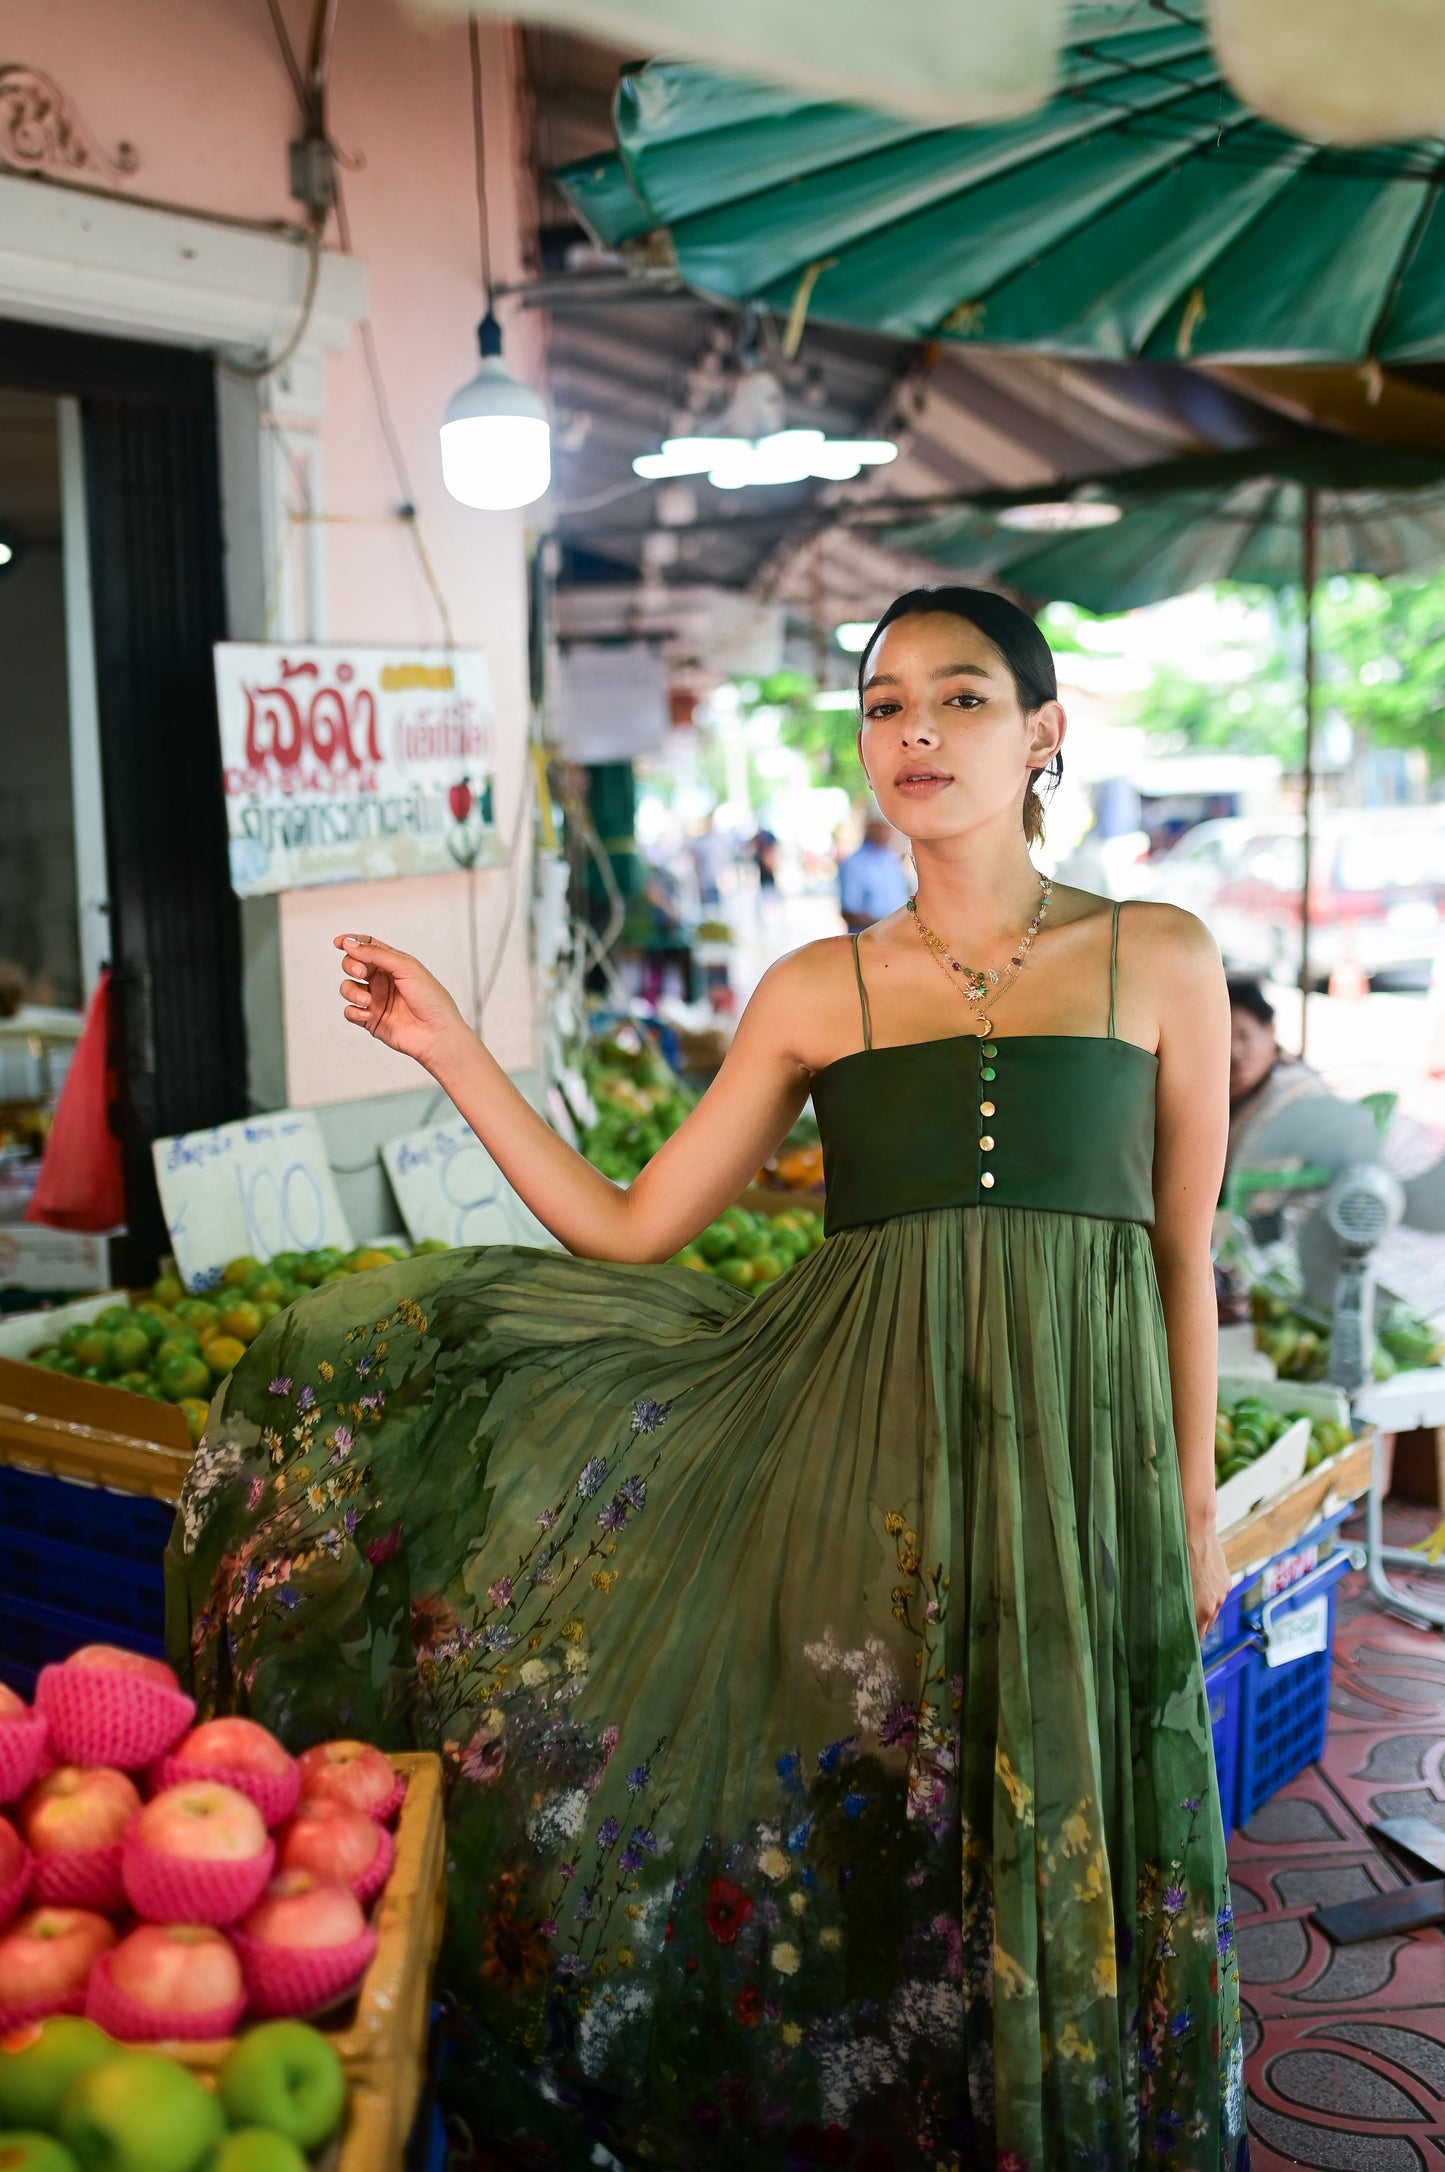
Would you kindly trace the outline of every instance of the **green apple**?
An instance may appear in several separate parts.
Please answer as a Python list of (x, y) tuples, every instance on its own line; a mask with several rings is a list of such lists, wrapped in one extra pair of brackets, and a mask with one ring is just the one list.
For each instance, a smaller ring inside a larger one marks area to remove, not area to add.
[(40, 2132), (20, 2130), (0, 2131), (0, 2172), (79, 2172), (75, 2159), (70, 2152), (51, 2136)]
[(293, 2141), (271, 2129), (249, 2127), (229, 2133), (205, 2160), (199, 2172), (308, 2172), (308, 2161)]
[(58, 2124), (61, 2139), (78, 2159), (83, 2172), (192, 2172), (223, 2132), (225, 2120), (219, 2103), (188, 2070), (172, 2060), (151, 2052), (122, 2052), (74, 2081), (62, 2104)]
[(260, 2124), (280, 2132), (304, 2150), (315, 2149), (335, 2131), (345, 2105), (346, 2085), (340, 2058), (325, 2036), (303, 2023), (285, 2020), (263, 2023), (240, 2037), (222, 2064), (217, 2089), (228, 2119), (235, 2125)]
[(64, 2093), (80, 2075), (116, 2054), (117, 2045), (93, 2023), (77, 2016), (56, 2016), (24, 2027), (0, 2041), (0, 2128), (53, 2129)]

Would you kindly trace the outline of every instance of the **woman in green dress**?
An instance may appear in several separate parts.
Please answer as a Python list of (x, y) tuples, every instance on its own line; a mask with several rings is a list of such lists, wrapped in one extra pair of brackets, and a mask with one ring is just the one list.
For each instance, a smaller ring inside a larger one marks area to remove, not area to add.
[[(1237, 2172), (1247, 2161), (1233, 1925), (1198, 1641), (1228, 1587), (1213, 1520), (1214, 1307), (1208, 1231), (1224, 1153), (1229, 1018), (1218, 958), (1192, 917), (1043, 884), (1027, 854), (1065, 729), (1048, 648), (1030, 620), (998, 597), (960, 589), (913, 592), (886, 614), (862, 659), (859, 753), (878, 804), (914, 847), (915, 908), (782, 959), (754, 994), (715, 1085), (630, 1188), (610, 1184), (544, 1126), (417, 961), (371, 938), (343, 937), (346, 1018), (426, 1066), (570, 1255), (496, 1247), (412, 1261), (326, 1287), (268, 1325), (219, 1396), (179, 1516), (170, 1565), (171, 1643), (205, 1710), (248, 1710), (296, 1745), (339, 1732), (437, 1748), (448, 1768), (451, 1889), (442, 1979), (456, 2014), (448, 2090), (488, 2165), (655, 2168), (1140, 2168)], [(664, 1263), (730, 1203), (791, 1127), (811, 1092), (825, 1146), (828, 1239), (758, 1295)]]

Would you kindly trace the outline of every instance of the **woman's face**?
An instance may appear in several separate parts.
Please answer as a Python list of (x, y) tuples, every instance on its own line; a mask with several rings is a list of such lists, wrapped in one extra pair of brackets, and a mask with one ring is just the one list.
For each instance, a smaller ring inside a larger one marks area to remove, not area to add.
[(900, 618), (888, 626), (869, 654), (863, 690), (859, 753), (876, 799), (888, 821), (916, 842), (953, 837), (1010, 812), (1019, 820), (1030, 771), (1044, 767), (1062, 741), (1066, 721), (1057, 701), (1025, 713), (1010, 670), (991, 642), (969, 620), (939, 611)]
[(1231, 1032), (1229, 1094), (1231, 1103), (1237, 1102), (1260, 1085), (1273, 1066), (1278, 1052), (1274, 1028), (1263, 1023), (1242, 1007), (1232, 1007), (1231, 1012)]

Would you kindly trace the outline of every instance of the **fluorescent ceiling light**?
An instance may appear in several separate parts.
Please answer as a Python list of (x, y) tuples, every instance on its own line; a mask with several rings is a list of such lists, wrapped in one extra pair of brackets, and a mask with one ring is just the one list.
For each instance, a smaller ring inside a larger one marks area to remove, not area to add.
[(1022, 504), (1005, 508), (996, 515), (1001, 527), (1028, 532), (1061, 533), (1084, 531), (1112, 524), (1122, 518), (1122, 508), (1114, 503), (1098, 499), (1067, 499), (1055, 501)]
[(842, 622), (834, 628), (834, 637), (839, 647), (850, 654), (862, 654), (874, 630), (874, 621)]
[(684, 437), (665, 440), (659, 452), (635, 457), (633, 471), (646, 480), (661, 480), (706, 473), (715, 487), (729, 490), (796, 483), (808, 480), (850, 480), (866, 466), (884, 465), (897, 458), (897, 445), (887, 440), (830, 440), (818, 429), (784, 429), (753, 439), (738, 437)]

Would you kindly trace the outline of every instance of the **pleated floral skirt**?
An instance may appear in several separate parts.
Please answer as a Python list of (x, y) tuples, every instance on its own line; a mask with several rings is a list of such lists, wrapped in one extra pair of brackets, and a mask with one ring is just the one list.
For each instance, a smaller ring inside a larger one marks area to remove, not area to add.
[(167, 1573), (171, 1651), (207, 1711), (249, 1711), (296, 1746), (341, 1733), (440, 1751), (449, 1777), (450, 1902), (441, 1981), (453, 2014), (447, 2095), (484, 2150), (517, 2166), (740, 2167), (1165, 2168), (1237, 2172), (1246, 2162), (1236, 1960), (1152, 1256), (1141, 1225), (1009, 1208), (925, 1211), (840, 1235), (755, 1298), (683, 1269), (614, 1266), (501, 1247), (418, 1260), (327, 1286), (268, 1325), (218, 1400), (178, 1520)]

